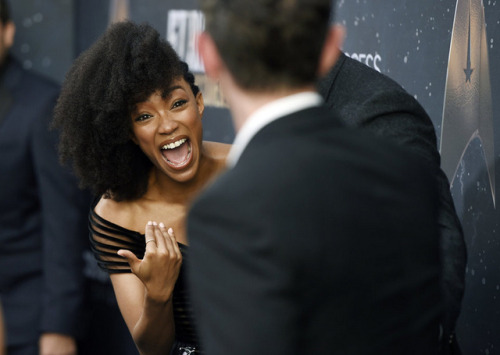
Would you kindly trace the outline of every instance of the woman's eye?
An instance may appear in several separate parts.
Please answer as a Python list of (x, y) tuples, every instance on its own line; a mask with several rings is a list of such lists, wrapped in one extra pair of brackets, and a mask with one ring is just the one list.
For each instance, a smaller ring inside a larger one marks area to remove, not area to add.
[(186, 100), (178, 100), (174, 102), (172, 106), (172, 108), (176, 108), (181, 106), (185, 104), (188, 101)]
[(150, 114), (142, 114), (135, 118), (135, 121), (140, 122), (145, 120), (153, 116), (149, 115)]

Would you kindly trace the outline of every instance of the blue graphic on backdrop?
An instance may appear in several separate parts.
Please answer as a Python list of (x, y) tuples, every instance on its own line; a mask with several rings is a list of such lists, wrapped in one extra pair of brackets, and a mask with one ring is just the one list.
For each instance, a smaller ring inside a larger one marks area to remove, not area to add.
[(458, 168), (466, 150), (472, 141), (477, 138), (481, 141), (489, 179), (492, 199), (495, 205), (495, 170), (494, 147), (493, 120), (490, 77), (484, 8), (481, 0), (458, 0), (456, 9), (450, 51), (448, 71), (446, 84), (441, 137), (441, 146), (442, 166), (452, 185), (457, 177)]

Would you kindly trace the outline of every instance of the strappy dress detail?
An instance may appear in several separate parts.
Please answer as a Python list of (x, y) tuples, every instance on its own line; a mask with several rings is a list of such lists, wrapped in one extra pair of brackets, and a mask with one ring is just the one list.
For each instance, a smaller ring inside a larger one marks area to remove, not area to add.
[[(91, 208), (89, 215), (89, 237), (92, 251), (98, 263), (99, 267), (111, 274), (118, 273), (132, 273), (127, 261), (116, 253), (121, 249), (127, 249), (134, 253), (139, 259), (143, 258), (145, 250), (145, 235), (138, 232), (132, 231), (110, 222), (98, 215), (94, 210), (95, 204)], [(188, 255), (188, 246), (178, 243), (183, 257), (183, 263), (176, 283), (174, 288), (173, 301), (174, 318), (176, 333), (176, 341), (170, 355), (181, 355), (186, 353), (193, 354), (201, 354), (199, 347), (192, 316), (192, 309), (188, 297), (185, 266)]]

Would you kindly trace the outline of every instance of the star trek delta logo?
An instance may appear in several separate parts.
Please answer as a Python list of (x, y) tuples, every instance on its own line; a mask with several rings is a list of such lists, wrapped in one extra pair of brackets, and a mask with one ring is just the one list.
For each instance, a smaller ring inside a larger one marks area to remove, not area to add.
[(442, 124), (440, 153), (442, 158), (442, 167), (452, 185), (457, 174), (458, 167), (469, 144), (476, 138), (480, 140), (484, 154), (493, 202), (495, 206), (495, 170), (492, 101), (484, 8), (482, 0), (458, 0), (456, 9), (450, 49)]

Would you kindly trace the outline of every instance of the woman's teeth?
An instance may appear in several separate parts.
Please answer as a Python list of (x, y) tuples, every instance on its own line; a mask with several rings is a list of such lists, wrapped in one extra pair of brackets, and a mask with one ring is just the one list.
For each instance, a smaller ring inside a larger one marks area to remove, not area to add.
[(185, 138), (184, 138), (169, 144), (167, 144), (160, 148), (165, 150), (169, 149), (173, 149), (178, 147), (184, 143), (185, 143), (187, 139)]

